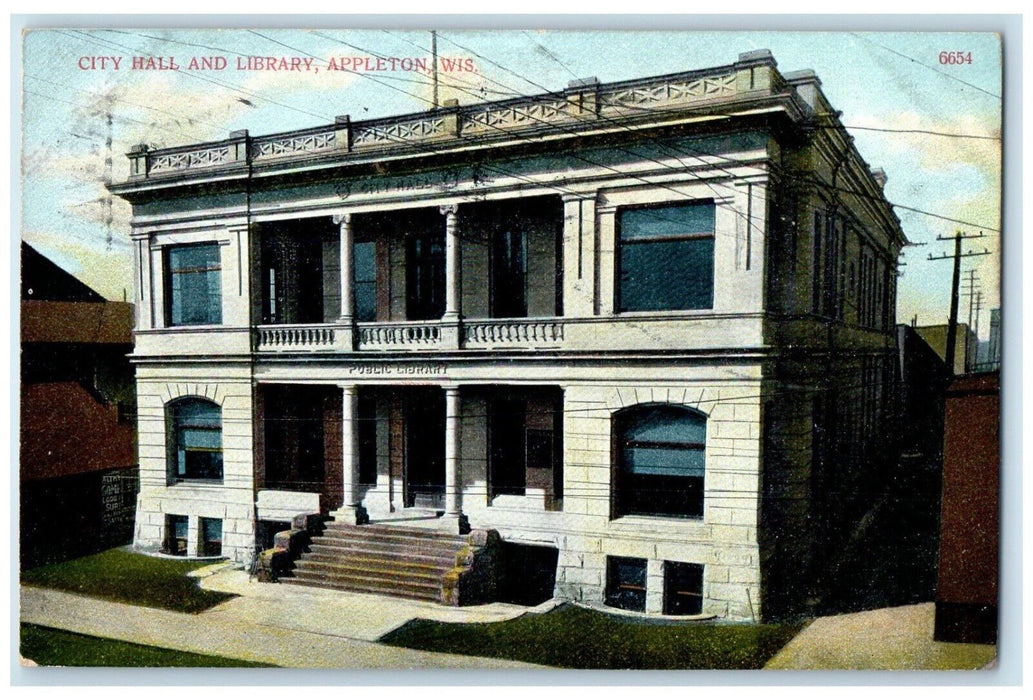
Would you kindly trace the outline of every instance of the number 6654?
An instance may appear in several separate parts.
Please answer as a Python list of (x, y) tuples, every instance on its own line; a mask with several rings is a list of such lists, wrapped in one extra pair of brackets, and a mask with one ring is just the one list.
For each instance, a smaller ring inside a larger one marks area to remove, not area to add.
[(949, 65), (972, 64), (972, 56), (971, 52), (955, 51), (940, 51), (938, 58), (940, 65)]

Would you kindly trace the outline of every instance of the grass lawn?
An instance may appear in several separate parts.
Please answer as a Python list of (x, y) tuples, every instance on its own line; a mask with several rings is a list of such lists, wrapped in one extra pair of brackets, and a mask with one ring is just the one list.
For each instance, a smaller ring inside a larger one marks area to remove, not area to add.
[(590, 669), (758, 669), (798, 632), (804, 625), (683, 623), (668, 624), (617, 617), (598, 611), (566, 605), (544, 614), (529, 614), (510, 621), (478, 624), (442, 623), (419, 619), (411, 622), (381, 638), (381, 643), (423, 650), (510, 659), (567, 668)]
[(223, 657), (198, 654), (95, 637), (29, 624), (22, 624), (20, 649), (22, 656), (42, 666), (105, 667), (272, 667), (267, 664), (256, 663)]
[(203, 611), (235, 596), (201, 589), (195, 580), (187, 577), (185, 573), (211, 563), (151, 557), (119, 548), (74, 560), (23, 571), (20, 582), (131, 604), (191, 613)]

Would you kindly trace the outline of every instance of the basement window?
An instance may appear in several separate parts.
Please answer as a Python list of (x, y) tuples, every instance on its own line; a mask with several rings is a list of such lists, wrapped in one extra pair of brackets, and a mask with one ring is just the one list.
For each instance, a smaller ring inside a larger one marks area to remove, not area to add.
[(200, 518), (200, 527), (202, 539), (202, 554), (206, 557), (218, 557), (222, 556), (222, 519)]
[(189, 523), (187, 515), (166, 515), (165, 526), (165, 536), (164, 553), (176, 556), (187, 556), (187, 548)]
[(607, 606), (633, 611), (645, 612), (646, 587), (646, 568), (647, 564), (646, 559), (618, 557), (607, 557), (607, 585), (605, 602)]
[(673, 562), (664, 562), (664, 591), (663, 614), (670, 615), (697, 615), (702, 613), (703, 591), (703, 565), (691, 563)]

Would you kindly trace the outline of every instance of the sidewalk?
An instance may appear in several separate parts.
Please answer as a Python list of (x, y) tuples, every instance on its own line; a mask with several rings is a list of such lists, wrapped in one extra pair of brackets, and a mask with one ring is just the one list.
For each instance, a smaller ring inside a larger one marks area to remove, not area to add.
[(202, 580), (206, 588), (244, 594), (197, 615), (116, 603), (43, 588), (21, 586), (21, 621), (96, 636), (166, 648), (297, 668), (374, 669), (534, 669), (543, 667), (512, 661), (420, 651), (375, 644), (374, 639), (415, 617), (431, 617), (443, 620), (489, 621), (517, 616), (527, 609), (501, 604), (454, 609), (397, 599), (337, 593), (278, 584), (251, 583), (241, 571), (222, 571)]
[(765, 669), (797, 670), (968, 670), (985, 668), (996, 659), (996, 647), (987, 645), (933, 642), (934, 603), (913, 605), (818, 618), (793, 639), (768, 662)]

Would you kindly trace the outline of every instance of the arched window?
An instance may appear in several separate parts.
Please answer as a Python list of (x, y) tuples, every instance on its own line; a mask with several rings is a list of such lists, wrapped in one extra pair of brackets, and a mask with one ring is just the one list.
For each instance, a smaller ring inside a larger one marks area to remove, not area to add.
[(703, 516), (703, 490), (705, 467), (706, 416), (691, 409), (672, 405), (643, 405), (616, 414), (614, 428), (616, 469), (613, 506), (614, 517), (633, 514), (696, 517)]
[(221, 407), (213, 402), (197, 398), (183, 398), (169, 405), (168, 412), (170, 424), (169, 447), (169, 478), (171, 482), (186, 480), (223, 480), (223, 471)]

